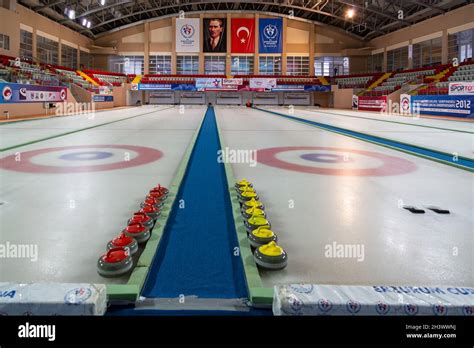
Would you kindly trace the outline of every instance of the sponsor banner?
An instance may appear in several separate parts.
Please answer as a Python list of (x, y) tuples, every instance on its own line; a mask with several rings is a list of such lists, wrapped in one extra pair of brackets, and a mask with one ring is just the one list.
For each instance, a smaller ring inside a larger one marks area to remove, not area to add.
[(195, 91), (196, 89), (195, 85), (189, 84), (138, 84), (138, 90), (178, 90)]
[(272, 88), (272, 91), (296, 91), (317, 92), (330, 92), (332, 88), (328, 85), (329, 86), (323, 85), (279, 85), (274, 88)]
[(305, 91), (309, 92), (313, 91), (322, 92), (330, 92), (331, 90), (331, 86), (329, 85), (305, 85), (304, 88)]
[(305, 90), (305, 86), (303, 85), (279, 85), (274, 88), (272, 88), (272, 91), (303, 91)]
[(386, 109), (387, 101), (387, 96), (372, 97), (368, 96), (362, 96), (358, 97), (358, 110), (365, 111), (378, 111), (378, 112), (387, 110)]
[(102, 95), (112, 95), (113, 93), (113, 91), (111, 87), (105, 86), (99, 86), (98, 91), (99, 89), (99, 94)]
[(224, 78), (226, 79), (222, 79), (222, 85), (224, 86), (229, 85), (234, 86), (238, 86), (243, 85), (243, 79), (241, 78), (234, 78), (230, 79)]
[(93, 102), (113, 102), (113, 96), (109, 95), (94, 95), (93, 98)]
[(400, 113), (403, 114), (411, 114), (411, 95), (405, 94), (401, 94), (400, 97)]
[(358, 108), (358, 99), (359, 97), (357, 95), (353, 95), (352, 98), (352, 108), (353, 110), (357, 110)]
[(259, 53), (282, 53), (282, 18), (271, 19), (265, 18), (260, 18), (259, 21)]
[(170, 90), (172, 89), (172, 85), (170, 84), (138, 84), (138, 90)]
[(416, 96), (411, 96), (411, 102), (410, 104), (411, 112), (415, 112), (422, 114), (445, 116), (464, 117), (474, 117), (474, 96), (464, 96), (442, 95), (418, 95)]
[(231, 53), (255, 53), (255, 40), (254, 36), (255, 28), (255, 23), (254, 19), (236, 18), (231, 18)]
[(203, 19), (203, 29), (204, 33), (203, 52), (218, 52), (223, 53), (227, 52), (226, 29), (226, 18), (210, 18), (206, 19)]
[(474, 96), (474, 81), (466, 81), (464, 82), (453, 82), (449, 84), (449, 95), (470, 95)]
[(138, 90), (139, 88), (139, 84), (132, 83), (131, 86), (131, 90)]
[(222, 78), (196, 78), (195, 83), (195, 85), (198, 91), (209, 90), (218, 90), (222, 88)]
[(176, 21), (176, 52), (200, 52), (200, 18), (186, 18), (180, 19), (179, 17)]
[(462, 316), (472, 316), (474, 312), (474, 287), (419, 286), (392, 286), (388, 285), (380, 286), (358, 286), (302, 284), (275, 285), (274, 291), (273, 314), (278, 316), (285, 315), (309, 315), (314, 316), (318, 315), (377, 316), (424, 316), (428, 315), (435, 316), (455, 315)]
[(67, 98), (67, 88), (63, 87), (43, 86), (23, 84), (7, 83), (0, 83), (0, 89), (2, 93), (2, 97), (0, 99), (0, 103), (30, 103), (41, 102), (39, 103), (48, 102), (64, 102)]
[(250, 81), (249, 85), (251, 89), (265, 89), (272, 90), (272, 89), (277, 87), (276, 79), (274, 78), (251, 78)]

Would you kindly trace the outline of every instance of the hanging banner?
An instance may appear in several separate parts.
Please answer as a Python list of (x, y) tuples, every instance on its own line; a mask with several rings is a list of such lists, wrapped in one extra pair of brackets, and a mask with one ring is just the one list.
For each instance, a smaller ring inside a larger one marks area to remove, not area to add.
[(203, 19), (204, 40), (203, 47), (203, 51), (208, 53), (217, 52), (223, 53), (227, 52), (226, 31), (226, 18), (210, 18), (208, 19)]
[(67, 88), (63, 87), (44, 86), (24, 84), (6, 83), (0, 83), (0, 91), (2, 92), (2, 96), (0, 99), (0, 103), (23, 103), (46, 102), (64, 102), (67, 98)]
[(243, 85), (243, 79), (241, 78), (233, 78), (229, 79), (225, 78), (222, 80), (222, 84), (225, 86), (227, 85), (238, 86)]
[(231, 53), (255, 53), (255, 38), (254, 40), (255, 23), (254, 19), (232, 18), (231, 21)]
[(282, 18), (272, 19), (262, 18), (264, 19), (259, 19), (259, 53), (282, 53)]
[(251, 89), (266, 89), (270, 90), (276, 88), (277, 84), (276, 82), (276, 78), (251, 78), (250, 81), (249, 85)]
[(199, 91), (214, 90), (218, 90), (222, 88), (222, 78), (196, 78), (195, 83), (196, 89)]
[(176, 19), (176, 52), (200, 52), (200, 18), (185, 18), (183, 19)]

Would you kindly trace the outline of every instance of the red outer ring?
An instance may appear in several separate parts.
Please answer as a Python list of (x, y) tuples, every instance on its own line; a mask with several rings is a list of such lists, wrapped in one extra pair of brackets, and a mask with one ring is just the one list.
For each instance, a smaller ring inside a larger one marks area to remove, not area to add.
[[(405, 174), (418, 170), (416, 164), (408, 160), (397, 157), (374, 152), (346, 148), (326, 147), (298, 146), (293, 147), (277, 147), (262, 149), (257, 151), (257, 160), (258, 162), (269, 166), (292, 171), (315, 174), (341, 176), (391, 176)], [(383, 165), (373, 168), (362, 169), (326, 168), (299, 165), (283, 161), (275, 157), (278, 153), (298, 150), (308, 150), (335, 151), (359, 154), (375, 158), (383, 161)]]
[[(163, 157), (163, 153), (159, 150), (145, 147), (129, 145), (81, 145), (79, 146), (74, 146), (47, 148), (23, 152), (21, 152), (21, 161), (15, 161), (15, 155), (11, 155), (0, 159), (0, 168), (13, 171), (31, 173), (78, 173), (104, 171), (122, 169), (147, 164), (155, 161)], [(123, 161), (100, 165), (67, 167), (43, 165), (37, 165), (30, 160), (34, 157), (38, 155), (56, 151), (67, 150), (82, 149), (85, 148), (111, 148), (129, 150), (137, 152), (138, 156), (128, 161)]]

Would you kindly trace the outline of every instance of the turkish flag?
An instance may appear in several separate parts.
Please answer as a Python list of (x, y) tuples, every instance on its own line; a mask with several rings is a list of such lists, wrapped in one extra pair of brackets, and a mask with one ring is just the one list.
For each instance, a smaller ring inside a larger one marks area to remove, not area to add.
[(250, 18), (231, 18), (231, 53), (255, 53), (255, 23), (254, 19)]

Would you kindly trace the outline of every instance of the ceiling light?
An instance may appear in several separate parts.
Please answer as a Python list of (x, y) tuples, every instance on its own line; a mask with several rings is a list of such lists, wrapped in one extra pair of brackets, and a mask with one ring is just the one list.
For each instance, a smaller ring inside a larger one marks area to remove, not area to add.
[(71, 9), (70, 11), (69, 9), (68, 16), (71, 20), (75, 19), (75, 10)]
[(348, 9), (346, 13), (346, 17), (351, 18), (353, 18), (355, 14), (355, 12), (353, 8), (349, 8), (351, 9)]
[(105, 0), (100, 0), (99, 2), (101, 6), (104, 6), (106, 2)]
[(89, 21), (87, 21), (87, 28), (90, 28), (91, 26), (91, 22)]
[(87, 20), (88, 19), (84, 18), (82, 20), (82, 25), (85, 26), (87, 25)]

